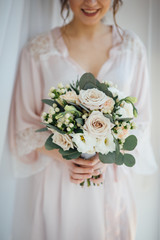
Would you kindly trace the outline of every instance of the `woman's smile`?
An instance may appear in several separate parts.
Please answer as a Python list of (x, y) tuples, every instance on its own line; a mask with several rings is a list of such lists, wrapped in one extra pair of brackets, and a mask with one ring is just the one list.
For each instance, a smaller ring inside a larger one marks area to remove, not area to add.
[(93, 17), (93, 16), (97, 15), (97, 12), (98, 14), (100, 9), (81, 9), (84, 15), (89, 17)]

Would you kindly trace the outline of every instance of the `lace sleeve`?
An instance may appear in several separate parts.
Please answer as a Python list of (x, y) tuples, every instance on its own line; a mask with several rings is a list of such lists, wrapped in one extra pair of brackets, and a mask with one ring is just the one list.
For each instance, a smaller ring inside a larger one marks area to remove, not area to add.
[(36, 128), (34, 127), (30, 127), (32, 128), (26, 128), (26, 129), (21, 131), (16, 134), (17, 155), (22, 156), (30, 153), (34, 150), (41, 147), (45, 144), (46, 139), (48, 138), (50, 134), (49, 132), (45, 132), (41, 133), (39, 132), (35, 132)]

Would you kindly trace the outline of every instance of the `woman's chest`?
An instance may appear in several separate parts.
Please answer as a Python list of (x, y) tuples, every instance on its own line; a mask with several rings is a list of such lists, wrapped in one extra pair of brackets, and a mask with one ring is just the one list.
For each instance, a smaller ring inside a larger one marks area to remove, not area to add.
[(87, 44), (82, 42), (82, 43), (78, 45), (75, 43), (74, 43), (70, 46), (71, 45), (68, 46), (69, 58), (76, 64), (81, 68), (87, 72), (91, 72), (96, 78), (101, 68), (108, 59), (109, 57), (109, 52), (112, 45), (111, 38), (110, 41), (104, 41), (100, 40), (96, 42), (93, 43), (88, 41)]

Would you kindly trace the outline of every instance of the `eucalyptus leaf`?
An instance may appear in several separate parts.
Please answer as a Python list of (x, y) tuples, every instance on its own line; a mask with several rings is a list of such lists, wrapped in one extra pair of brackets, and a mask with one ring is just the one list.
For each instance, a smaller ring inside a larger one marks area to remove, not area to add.
[(124, 154), (123, 159), (124, 164), (128, 167), (131, 167), (135, 165), (135, 159), (133, 155), (129, 154)]
[(118, 141), (115, 137), (114, 140), (116, 149), (115, 153), (116, 151), (115, 160), (117, 159), (120, 152), (120, 149)]
[(123, 149), (126, 150), (131, 151), (136, 147), (137, 143), (137, 139), (135, 135), (130, 135), (130, 136), (126, 138), (124, 144), (123, 145)]
[(98, 82), (97, 85), (98, 90), (102, 91), (103, 92), (108, 96), (112, 98), (114, 98), (112, 92), (108, 90), (108, 88), (106, 84), (104, 83), (102, 83)]
[(42, 129), (38, 129), (34, 132), (41, 132), (48, 131), (48, 128), (40, 128)]
[(45, 147), (47, 150), (60, 149), (60, 146), (56, 145), (58, 144), (53, 143), (52, 138), (53, 134), (51, 134), (48, 138), (45, 143)]
[(50, 99), (42, 99), (42, 102), (48, 105), (53, 107), (53, 104), (56, 103), (58, 107), (62, 110), (64, 110), (64, 108), (58, 101)]
[(79, 104), (79, 106), (87, 112), (89, 113), (91, 111), (82, 104)]
[(114, 123), (114, 121), (111, 115), (106, 113), (102, 115), (106, 116), (105, 117), (109, 119), (111, 123)]
[(82, 154), (79, 152), (75, 149), (70, 149), (66, 151), (65, 151), (62, 149), (59, 150), (60, 154), (62, 154), (63, 158), (67, 159), (68, 160), (79, 158), (78, 157)]
[(46, 126), (53, 129), (62, 134), (66, 134), (66, 133), (55, 126), (50, 124), (47, 124)]
[(98, 81), (97, 81), (92, 73), (84, 73), (81, 77), (79, 83), (80, 89), (84, 89), (85, 85), (89, 83), (93, 83), (91, 84), (94, 85), (96, 88), (97, 84)]
[(123, 163), (123, 154), (121, 153), (120, 152), (115, 161), (115, 163), (118, 165), (122, 165)]
[(42, 102), (50, 106), (54, 106), (52, 105), (56, 102), (54, 100), (48, 99), (42, 99)]
[(106, 163), (115, 163), (116, 156), (116, 152), (114, 151), (115, 152), (110, 152), (107, 154), (106, 155), (104, 154), (99, 153), (99, 158), (101, 162)]
[(81, 118), (76, 118), (75, 120), (78, 124), (83, 125), (84, 120)]
[(78, 111), (81, 111), (81, 108), (76, 104), (72, 102), (68, 101), (67, 100), (67, 104), (73, 105)]
[(127, 121), (125, 122), (133, 120), (133, 118), (116, 118), (116, 120), (121, 121)]

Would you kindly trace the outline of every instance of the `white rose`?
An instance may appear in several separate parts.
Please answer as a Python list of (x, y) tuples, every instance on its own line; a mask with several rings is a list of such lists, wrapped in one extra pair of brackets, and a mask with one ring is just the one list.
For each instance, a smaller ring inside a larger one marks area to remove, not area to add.
[(71, 149), (69, 148), (74, 148), (73, 143), (70, 137), (71, 136), (69, 136), (66, 134), (61, 134), (57, 132), (56, 131), (52, 137), (53, 143), (57, 144), (58, 145), (65, 151)]
[(127, 103), (125, 102), (122, 107), (120, 107), (116, 113), (117, 114), (121, 115), (121, 116), (117, 118), (133, 118), (134, 117), (133, 112), (133, 107), (131, 103)]
[(96, 152), (99, 152), (103, 154), (109, 154), (107, 153), (115, 151), (115, 146), (114, 139), (111, 133), (108, 133), (106, 137), (101, 139), (98, 138), (97, 141), (95, 148)]
[(72, 140), (76, 145), (79, 152), (86, 153), (94, 153), (95, 151), (96, 139), (91, 136), (85, 131), (83, 132), (85, 133), (80, 133), (74, 134), (76, 133), (71, 134), (72, 138)]
[(79, 99), (80, 103), (81, 103), (89, 109), (92, 110), (101, 109), (103, 104), (107, 101), (108, 97), (103, 92), (98, 90), (99, 89), (93, 88), (91, 89), (85, 90), (81, 90), (79, 95)]
[(62, 95), (61, 94), (61, 99), (63, 99), (67, 101), (76, 102), (78, 99), (78, 95), (73, 91), (70, 91), (66, 92), (66, 94)]
[(95, 138), (99, 138), (107, 136), (107, 134), (111, 129), (113, 126), (113, 125), (108, 118), (105, 117), (101, 112), (97, 111), (93, 111), (86, 121), (84, 127), (84, 128), (89, 134)]

